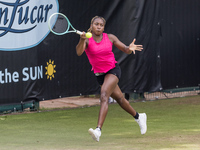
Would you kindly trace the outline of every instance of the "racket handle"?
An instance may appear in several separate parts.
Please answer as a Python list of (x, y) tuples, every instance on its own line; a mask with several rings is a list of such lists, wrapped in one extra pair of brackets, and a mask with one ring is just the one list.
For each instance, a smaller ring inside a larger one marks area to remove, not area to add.
[(78, 30), (76, 30), (76, 33), (80, 35), (81, 35), (83, 34), (84, 33)]

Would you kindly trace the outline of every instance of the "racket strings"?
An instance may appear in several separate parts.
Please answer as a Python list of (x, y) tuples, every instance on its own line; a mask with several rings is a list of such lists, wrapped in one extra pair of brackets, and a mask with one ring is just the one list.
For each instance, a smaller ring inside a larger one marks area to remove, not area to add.
[(59, 15), (55, 15), (51, 18), (50, 23), (51, 28), (53, 32), (60, 34), (68, 31), (69, 30), (69, 26), (70, 26), (68, 22), (64, 16), (57, 14)]

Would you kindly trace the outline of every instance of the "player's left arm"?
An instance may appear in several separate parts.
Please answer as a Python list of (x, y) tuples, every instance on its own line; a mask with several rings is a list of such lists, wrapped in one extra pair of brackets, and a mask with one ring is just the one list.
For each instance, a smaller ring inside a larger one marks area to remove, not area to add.
[(143, 47), (142, 45), (135, 45), (135, 43), (136, 39), (134, 39), (132, 43), (128, 46), (127, 46), (119, 40), (116, 36), (112, 34), (108, 34), (108, 36), (110, 40), (113, 44), (115, 46), (120, 50), (128, 54), (131, 54), (133, 51), (134, 55), (136, 50), (138, 51), (142, 51)]

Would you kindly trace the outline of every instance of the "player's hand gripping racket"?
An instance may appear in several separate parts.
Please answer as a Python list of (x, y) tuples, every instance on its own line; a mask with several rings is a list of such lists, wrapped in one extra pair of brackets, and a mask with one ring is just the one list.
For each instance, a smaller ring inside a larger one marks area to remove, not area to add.
[[(84, 33), (80, 31), (75, 29), (72, 25), (69, 20), (64, 14), (60, 13), (55, 13), (51, 15), (48, 21), (48, 26), (51, 32), (57, 35), (63, 35), (68, 33), (72, 33), (73, 32), (78, 34), (81, 35)], [(93, 35), (90, 32), (91, 36)], [(88, 34), (87, 32), (86, 34)], [(88, 38), (90, 38), (89, 36)]]

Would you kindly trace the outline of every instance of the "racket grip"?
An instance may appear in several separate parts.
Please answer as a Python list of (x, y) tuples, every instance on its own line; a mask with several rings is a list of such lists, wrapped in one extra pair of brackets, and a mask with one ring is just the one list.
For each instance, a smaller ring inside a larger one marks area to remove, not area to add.
[(78, 30), (76, 30), (76, 33), (80, 35), (81, 35), (83, 34), (84, 33)]

